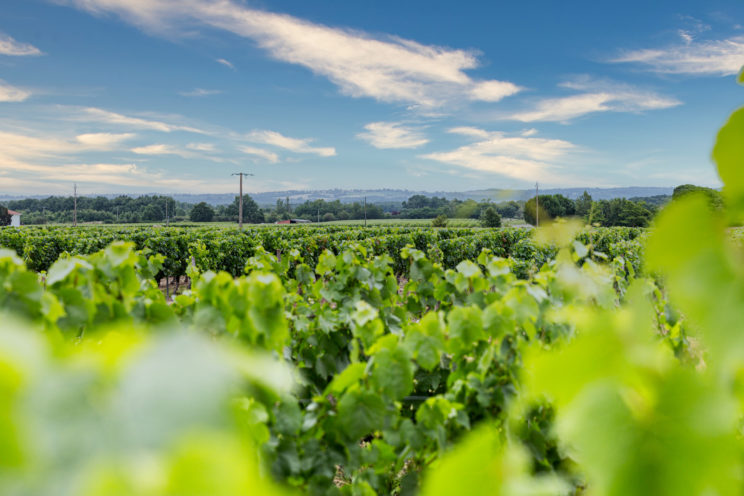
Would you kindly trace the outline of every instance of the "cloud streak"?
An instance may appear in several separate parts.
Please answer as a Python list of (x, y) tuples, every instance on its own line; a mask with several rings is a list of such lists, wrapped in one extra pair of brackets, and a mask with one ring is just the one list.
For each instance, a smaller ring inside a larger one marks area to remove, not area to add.
[(36, 56), (44, 54), (39, 49), (32, 45), (27, 43), (22, 43), (17, 41), (8, 35), (0, 34), (0, 55), (15, 56)]
[(198, 88), (196, 88), (190, 91), (185, 91), (179, 92), (180, 95), (188, 97), (201, 97), (215, 95), (223, 93), (221, 90), (213, 90)]
[(561, 183), (566, 181), (554, 172), (558, 163), (577, 147), (573, 144), (563, 140), (526, 137), (522, 136), (510, 136), (500, 132), (489, 132), (478, 128), (458, 127), (449, 129), (450, 133), (471, 137), (477, 141), (449, 151), (431, 153), (419, 156), (422, 158), (481, 172), (492, 173), (520, 180), (533, 181), (538, 179), (545, 182)]
[(364, 126), (366, 131), (358, 134), (357, 137), (366, 141), (376, 148), (385, 149), (398, 149), (417, 148), (430, 142), (419, 129), (407, 126), (400, 122), (372, 122)]
[(737, 74), (744, 64), (744, 36), (737, 36), (721, 40), (708, 40), (698, 41), (686, 32), (680, 32), (682, 42), (661, 48), (645, 49), (627, 51), (619, 56), (608, 61), (614, 63), (635, 63), (646, 67), (650, 71), (662, 74), (682, 74), (700, 76), (728, 76)]
[(265, 144), (289, 150), (296, 153), (309, 154), (314, 154), (323, 157), (329, 157), (337, 155), (334, 147), (315, 147), (309, 146), (313, 139), (300, 139), (285, 136), (277, 132), (268, 130), (254, 130), (247, 135), (246, 139), (252, 142)]
[(271, 163), (279, 163), (279, 156), (275, 153), (264, 149), (248, 146), (239, 146), (238, 149), (243, 153), (248, 155), (252, 155), (257, 157), (262, 158)]
[(367, 33), (315, 24), (292, 16), (251, 9), (228, 0), (63, 0), (68, 4), (95, 14), (116, 13), (129, 22), (155, 33), (178, 31), (180, 25), (203, 24), (253, 40), (272, 57), (283, 62), (300, 65), (327, 78), (341, 89), (341, 93), (354, 97), (369, 97), (383, 102), (413, 104), (428, 108), (470, 100), (494, 102), (520, 91), (521, 87), (506, 81), (472, 79), (465, 71), (478, 67), (477, 56), (471, 51), (427, 45), (393, 36), (373, 36)]
[[(0, 131), (0, 178), (0, 184), (6, 192), (39, 191), (38, 187), (43, 187), (45, 191), (57, 191), (67, 187), (60, 184), (75, 182), (88, 184), (100, 188), (142, 188), (149, 191), (154, 187), (198, 191), (213, 191), (214, 186), (202, 178), (195, 179), (175, 178), (162, 172), (152, 171), (130, 162), (120, 163), (87, 163), (79, 157), (86, 153), (108, 151), (120, 149), (124, 141), (134, 138), (134, 134), (91, 133), (78, 135), (73, 138), (66, 138), (55, 136), (34, 136), (10, 132)], [(148, 150), (157, 153), (158, 149)]]
[(88, 107), (81, 110), (75, 119), (87, 122), (96, 122), (126, 126), (133, 128), (152, 130), (169, 133), (175, 131), (181, 131), (199, 134), (210, 134), (205, 131), (193, 127), (167, 123), (162, 121), (137, 117), (128, 116), (98, 108), (92, 107)]
[[(220, 158), (201, 154), (194, 151), (194, 144), (190, 144), (186, 146), (186, 150), (176, 146), (168, 144), (160, 144), (160, 143), (131, 148), (130, 151), (138, 155), (157, 156), (178, 156), (185, 159), (204, 159), (216, 162), (223, 162), (224, 160)], [(203, 148), (203, 145), (197, 145), (197, 148)]]
[(26, 100), (31, 96), (31, 92), (27, 90), (12, 86), (4, 81), (0, 79), (0, 102), (22, 102)]
[(581, 78), (574, 81), (563, 83), (561, 87), (584, 92), (579, 94), (564, 97), (544, 99), (537, 102), (531, 109), (517, 112), (507, 116), (508, 119), (526, 122), (546, 121), (565, 122), (578, 117), (597, 112), (637, 112), (670, 108), (682, 104), (679, 100), (663, 96), (651, 91), (642, 90), (628, 85), (602, 81), (597, 81), (587, 78)]
[(234, 70), (235, 68), (234, 64), (227, 60), (223, 58), (222, 58), (215, 59), (216, 62), (225, 66), (229, 68)]

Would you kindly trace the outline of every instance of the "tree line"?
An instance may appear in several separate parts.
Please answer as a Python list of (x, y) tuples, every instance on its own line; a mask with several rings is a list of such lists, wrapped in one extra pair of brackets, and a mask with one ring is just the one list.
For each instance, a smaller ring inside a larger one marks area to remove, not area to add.
[(577, 217), (582, 219), (588, 224), (608, 227), (612, 226), (647, 227), (655, 215), (658, 207), (647, 203), (642, 200), (631, 200), (623, 198), (618, 198), (607, 200), (594, 200), (585, 190), (582, 195), (573, 200), (559, 194), (551, 195), (540, 195), (537, 199), (533, 197), (525, 203), (524, 212), (524, 219), (528, 224), (536, 225), (538, 221), (543, 222), (558, 218)]
[[(450, 200), (443, 197), (415, 195), (399, 204), (365, 204), (361, 202), (344, 203), (340, 201), (310, 200), (294, 205), (287, 199), (278, 199), (274, 207), (262, 208), (248, 195), (243, 196), (243, 223), (265, 223), (297, 218), (313, 221), (323, 221), (390, 218), (427, 219), (439, 218), (441, 222), (449, 218), (480, 219), (482, 224), (488, 226), (500, 225), (502, 218), (521, 218), (535, 226), (538, 216), (541, 222), (560, 217), (579, 217), (591, 225), (639, 227), (648, 226), (656, 213), (671, 198), (665, 195), (643, 198), (595, 200), (586, 192), (574, 200), (561, 195), (540, 195), (538, 202), (534, 197), (526, 201)], [(77, 197), (77, 222), (125, 223), (179, 221), (206, 222), (237, 222), (239, 213), (239, 196), (235, 197), (232, 203), (215, 207), (204, 202), (194, 204), (179, 202), (168, 196), (150, 195), (135, 197), (121, 195), (113, 198), (101, 197)], [(10, 224), (7, 209), (23, 212), (23, 224), (68, 223), (73, 221), (74, 197), (51, 196), (43, 199), (12, 200), (0, 208), (0, 225)], [(676, 187), (671, 199), (676, 199), (691, 193), (700, 193), (706, 196), (712, 209), (722, 212), (724, 205), (720, 192), (713, 189), (687, 184)]]
[(706, 187), (686, 184), (675, 187), (672, 197), (661, 195), (645, 198), (618, 198), (607, 200), (594, 200), (586, 191), (576, 199), (572, 200), (559, 194), (553, 195), (541, 195), (536, 202), (535, 196), (526, 202), (524, 208), (524, 220), (535, 226), (539, 214), (540, 221), (561, 217), (579, 217), (589, 224), (608, 227), (615, 226), (638, 227), (648, 227), (658, 210), (670, 201), (674, 201), (689, 194), (695, 193), (704, 195), (707, 199), (711, 209), (721, 213), (725, 207), (721, 193), (717, 190)]

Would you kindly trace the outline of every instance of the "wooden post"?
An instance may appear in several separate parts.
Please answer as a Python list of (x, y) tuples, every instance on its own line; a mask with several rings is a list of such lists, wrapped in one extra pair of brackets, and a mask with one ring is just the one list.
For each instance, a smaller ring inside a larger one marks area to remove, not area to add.
[(240, 176), (239, 199), (239, 229), (242, 230), (243, 228), (243, 175), (242, 173), (238, 176)]
[(253, 173), (245, 173), (241, 172), (239, 173), (235, 173), (231, 175), (238, 175), (240, 179), (239, 184), (240, 182), (239, 191), (239, 229), (242, 230), (243, 228), (243, 177), (248, 175), (253, 176)]
[(74, 187), (74, 205), (73, 220), (74, 226), (77, 226), (77, 197), (76, 193), (77, 187), (75, 182)]

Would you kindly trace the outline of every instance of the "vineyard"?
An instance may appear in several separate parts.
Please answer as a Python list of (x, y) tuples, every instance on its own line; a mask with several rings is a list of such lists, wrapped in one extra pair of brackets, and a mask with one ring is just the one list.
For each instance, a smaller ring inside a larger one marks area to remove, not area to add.
[[(744, 487), (741, 428), (744, 410), (744, 353), (742, 252), (726, 233), (726, 222), (693, 194), (663, 210), (652, 231), (627, 228), (586, 228), (562, 221), (536, 230), (324, 227), (291, 229), (149, 228), (4, 228), (0, 239), (0, 305), (4, 311), (0, 350), (0, 493), (15, 495), (178, 495), (295, 494), (552, 495), (563, 494), (632, 495), (741, 494)], [(714, 152), (733, 221), (744, 215), (744, 110), (739, 110), (721, 131)], [(159, 286), (161, 278), (189, 278), (184, 290), (169, 300)]]

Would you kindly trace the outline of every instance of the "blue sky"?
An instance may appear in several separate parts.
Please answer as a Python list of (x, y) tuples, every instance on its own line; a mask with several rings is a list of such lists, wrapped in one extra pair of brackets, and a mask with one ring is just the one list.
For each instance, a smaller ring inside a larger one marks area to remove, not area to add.
[(344, 188), (398, 188), (453, 191), (486, 188), (524, 188), (538, 181), (545, 187), (673, 186), (687, 182), (715, 186), (719, 183), (709, 157), (715, 132), (732, 110), (744, 103), (744, 88), (735, 84), (735, 75), (744, 63), (744, 3), (739, 1), (513, 2), (378, 1), (373, 2), (196, 0), (4, 0), (0, 17), (0, 194), (68, 194), (75, 181), (83, 194), (130, 192), (222, 193), (235, 191), (234, 171), (250, 171), (247, 191)]

